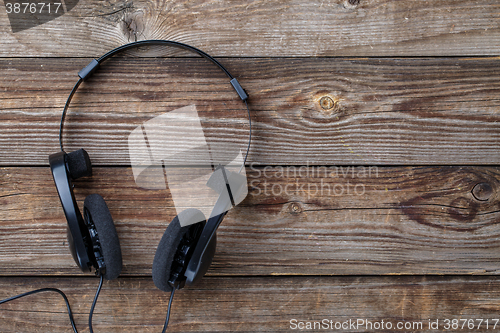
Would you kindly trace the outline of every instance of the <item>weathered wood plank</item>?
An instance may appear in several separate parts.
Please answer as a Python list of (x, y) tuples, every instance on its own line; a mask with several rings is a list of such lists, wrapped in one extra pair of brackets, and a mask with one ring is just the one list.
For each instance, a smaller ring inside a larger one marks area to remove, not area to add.
[[(262, 164), (376, 165), (447, 164), (459, 165), (500, 164), (500, 102), (500, 71), (497, 58), (393, 59), (222, 59), (223, 63), (237, 76), (249, 93), (253, 125), (253, 140), (249, 161)], [(181, 59), (121, 58), (109, 61), (76, 95), (69, 111), (64, 143), (69, 150), (86, 147), (96, 165), (130, 165), (126, 138), (136, 126), (164, 112), (195, 103), (203, 119), (206, 133), (211, 133), (223, 148), (231, 143), (245, 148), (248, 137), (246, 111), (222, 73), (202, 59)], [(89, 59), (5, 59), (0, 61), (0, 165), (47, 165), (47, 156), (58, 149), (58, 129), (61, 110), (74, 83), (77, 71), (87, 63)]]
[[(394, 327), (387, 332), (401, 331), (422, 332), (444, 331), (446, 320), (456, 319), (461, 326), (464, 322), (459, 319), (473, 319), (474, 329), (465, 326), (464, 332), (491, 332), (500, 310), (500, 280), (496, 277), (415, 277), (343, 277), (205, 278), (198, 287), (179, 291), (175, 295), (168, 332), (291, 332), (291, 320), (306, 322), (321, 321), (325, 319), (333, 324), (361, 320), (365, 323), (352, 329), (332, 329), (327, 331), (375, 332), (366, 322), (391, 323)], [(105, 283), (94, 314), (94, 331), (99, 332), (159, 332), (162, 328), (169, 296), (156, 289), (149, 278), (125, 278)], [(44, 293), (0, 306), (2, 332), (69, 332), (71, 329), (62, 298), (54, 293)], [(95, 278), (66, 279), (62, 278), (0, 278), (0, 299), (40, 287), (57, 287), (67, 292), (75, 314), (76, 324), (80, 332), (88, 332), (87, 318), (97, 283)], [(399, 322), (408, 325), (411, 329), (396, 330)], [(434, 323), (438, 320), (439, 330), (429, 328), (429, 320)], [(477, 319), (484, 319), (481, 327)], [(490, 326), (486, 330), (486, 319)]]
[[(327, 168), (305, 167), (284, 168), (254, 168), (248, 172), (249, 194), (242, 204), (229, 212), (218, 233), (218, 249), (209, 275), (258, 275), (441, 274), (497, 274), (500, 270), (500, 170), (492, 167), (389, 167), (370, 169), (362, 167)], [(64, 215), (48, 168), (0, 168), (0, 275), (81, 275), (67, 249)], [(150, 275), (156, 247), (168, 223), (176, 213), (168, 191), (142, 189), (136, 186), (130, 168), (94, 168), (92, 179), (76, 182), (76, 194), (80, 204), (87, 194), (100, 193), (107, 202), (118, 230), (124, 259), (123, 275)]]
[(73, 56), (95, 56), (127, 42), (145, 39), (172, 39), (199, 47), (216, 56), (407, 56), (494, 55), (500, 54), (499, 3), (491, 0), (439, 0), (425, 1), (403, 0), (398, 1), (378, 0), (282, 1), (172, 1), (164, 2), (115, 0), (111, 1), (80, 1), (76, 7), (68, 13), (49, 22), (31, 29), (13, 33), (6, 12), (2, 9), (0, 13), (0, 56), (8, 57)]

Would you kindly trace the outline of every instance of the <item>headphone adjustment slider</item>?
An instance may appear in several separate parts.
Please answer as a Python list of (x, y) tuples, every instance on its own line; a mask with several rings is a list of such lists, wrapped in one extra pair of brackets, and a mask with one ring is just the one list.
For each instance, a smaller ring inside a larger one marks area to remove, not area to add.
[(88, 78), (97, 70), (99, 66), (99, 62), (95, 59), (93, 59), (89, 64), (78, 73), (78, 75), (81, 79), (85, 81)]
[(233, 87), (239, 96), (242, 100), (242, 101), (246, 101), (248, 99), (248, 95), (239, 83), (236, 78), (233, 78), (230, 82)]

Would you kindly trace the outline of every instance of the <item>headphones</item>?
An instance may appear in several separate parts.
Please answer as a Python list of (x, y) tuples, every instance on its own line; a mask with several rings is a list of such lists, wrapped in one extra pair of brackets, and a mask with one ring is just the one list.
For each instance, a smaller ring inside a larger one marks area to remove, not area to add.
[[(248, 96), (237, 80), (215, 59), (199, 49), (182, 43), (165, 40), (146, 40), (123, 45), (92, 61), (78, 73), (79, 79), (73, 88), (66, 102), (60, 122), (59, 139), (61, 151), (49, 156), (50, 168), (68, 225), (67, 234), (70, 251), (75, 262), (83, 272), (95, 270), (96, 275), (112, 280), (118, 277), (122, 268), (122, 258), (119, 240), (112, 217), (105, 201), (99, 194), (92, 194), (86, 197), (82, 215), (75, 198), (72, 181), (92, 175), (92, 164), (88, 154), (83, 148), (69, 153), (64, 152), (62, 141), (65, 116), (72, 98), (79, 86), (95, 72), (104, 61), (120, 52), (141, 46), (162, 45), (175, 47), (197, 53), (217, 66), (229, 77), (230, 83), (246, 107), (250, 124), (248, 145), (240, 172), (247, 160), (251, 139), (251, 124), (250, 113), (247, 101)], [(200, 210), (189, 208), (179, 213), (168, 226), (157, 248), (153, 262), (152, 275), (154, 283), (160, 290), (169, 292), (197, 283), (207, 271), (212, 261), (216, 247), (216, 232), (227, 211), (235, 205), (235, 196), (247, 186), (245, 177), (237, 173), (228, 171), (224, 166), (219, 165), (214, 173), (218, 172), (222, 190), (208, 221)]]

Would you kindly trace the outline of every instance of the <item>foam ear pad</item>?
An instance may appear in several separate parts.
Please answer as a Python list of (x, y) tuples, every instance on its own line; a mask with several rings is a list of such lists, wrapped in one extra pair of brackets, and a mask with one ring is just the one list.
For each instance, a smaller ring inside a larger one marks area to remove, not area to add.
[[(173, 289), (168, 282), (170, 278), (172, 265), (177, 249), (184, 235), (199, 222), (205, 223), (205, 217), (203, 213), (196, 209), (188, 209), (183, 211), (177, 216), (172, 221), (168, 226), (157, 248), (153, 262), (152, 275), (153, 280), (156, 287), (165, 292), (169, 292)], [(184, 222), (189, 221), (191, 224), (181, 227), (179, 220), (179, 216)]]
[(103, 277), (108, 280), (112, 280), (118, 277), (121, 272), (122, 266), (122, 259), (121, 250), (117, 233), (109, 210), (103, 198), (97, 194), (93, 194), (86, 197), (84, 205), (85, 216), (89, 215), (95, 226), (101, 247), (102, 253), (106, 267), (106, 271)]
[(92, 167), (89, 155), (84, 149), (80, 149), (73, 152), (67, 154), (67, 162), (70, 175), (73, 180), (83, 177), (92, 175)]

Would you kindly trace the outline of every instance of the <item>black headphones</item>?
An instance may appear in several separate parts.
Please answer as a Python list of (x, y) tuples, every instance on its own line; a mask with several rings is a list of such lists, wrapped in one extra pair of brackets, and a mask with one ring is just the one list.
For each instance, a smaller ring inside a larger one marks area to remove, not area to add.
[[(136, 47), (150, 45), (161, 45), (177, 47), (196, 53), (209, 60), (220, 68), (228, 77), (232, 86), (247, 108), (250, 125), (250, 132), (246, 154), (242, 165), (243, 169), (247, 158), (251, 139), (251, 126), (250, 113), (247, 102), (248, 96), (237, 80), (215, 59), (197, 48), (178, 42), (163, 40), (146, 40), (123, 45), (94, 60), (79, 72), (79, 79), (73, 88), (66, 102), (61, 118), (59, 136), (61, 151), (48, 157), (53, 177), (68, 225), (67, 237), (71, 253), (77, 265), (84, 271), (95, 270), (96, 274), (109, 280), (117, 278), (122, 270), (122, 258), (119, 240), (110, 212), (103, 198), (97, 194), (88, 195), (84, 202), (83, 216), (78, 207), (73, 190), (72, 180), (92, 175), (92, 167), (89, 155), (83, 148), (67, 154), (63, 149), (62, 136), (65, 116), (72, 98), (81, 83), (91, 76), (105, 60), (120, 52)], [(208, 221), (202, 212), (193, 208), (185, 210), (175, 217), (168, 226), (157, 248), (153, 262), (152, 275), (155, 285), (163, 291), (172, 291), (197, 282), (204, 276), (212, 261), (216, 247), (216, 232), (228, 209), (235, 205), (234, 197), (240, 189), (247, 186), (245, 177), (219, 166), (226, 191), (219, 196)], [(179, 220), (190, 221), (182, 227)]]

